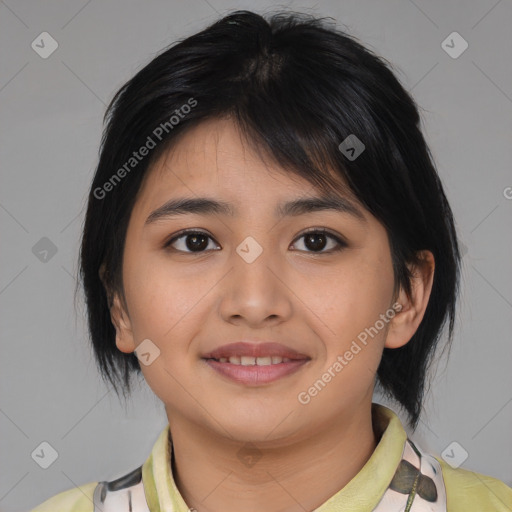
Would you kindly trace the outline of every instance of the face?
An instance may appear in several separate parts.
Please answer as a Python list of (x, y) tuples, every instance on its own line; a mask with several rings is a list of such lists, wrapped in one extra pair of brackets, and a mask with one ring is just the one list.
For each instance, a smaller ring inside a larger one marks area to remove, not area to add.
[[(362, 406), (371, 404), (375, 375), (385, 343), (404, 344), (413, 332), (396, 334), (393, 342), (385, 339), (398, 315), (393, 307), (393, 271), (387, 234), (383, 226), (340, 184), (339, 195), (360, 212), (361, 218), (347, 209), (284, 208), (285, 203), (323, 196), (308, 182), (264, 162), (243, 143), (234, 125), (228, 120), (205, 122), (184, 136), (172, 149), (156, 162), (143, 183), (129, 221), (123, 263), (123, 281), (127, 306), (124, 310), (117, 298), (113, 316), (117, 329), (116, 347), (127, 354), (137, 349), (144, 377), (156, 395), (164, 402), (171, 427), (174, 422), (187, 422), (223, 436), (243, 441), (267, 442), (297, 439), (337, 422), (355, 418)], [(202, 198), (227, 204), (233, 213), (217, 209), (174, 210), (162, 207), (170, 201)]]

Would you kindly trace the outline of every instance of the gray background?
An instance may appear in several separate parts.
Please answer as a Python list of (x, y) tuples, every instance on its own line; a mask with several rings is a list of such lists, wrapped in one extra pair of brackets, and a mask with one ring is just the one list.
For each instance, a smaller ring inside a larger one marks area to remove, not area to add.
[[(62, 491), (88, 482), (115, 478), (143, 463), (167, 419), (162, 405), (143, 382), (126, 412), (98, 376), (87, 340), (83, 306), (75, 312), (73, 302), (79, 236), (87, 191), (96, 164), (105, 107), (119, 87), (169, 43), (202, 28), (232, 8), (246, 8), (261, 12), (280, 6), (335, 18), (338, 24), (394, 64), (399, 79), (421, 105), (424, 129), (456, 218), (459, 234), (465, 251), (457, 329), (449, 361), (443, 357), (426, 402), (426, 412), (414, 437), (423, 448), (439, 455), (455, 440), (470, 454), (461, 467), (494, 476), (512, 485), (512, 382), (511, 361), (512, 274), (511, 270), (512, 150), (511, 1), (348, 1), (290, 2), (278, 5), (267, 2), (217, 0), (161, 1), (4, 1), (0, 2), (0, 46), (2, 54), (0, 78), (2, 185), (0, 191), (0, 219), (2, 234), (0, 280), (2, 355), (0, 362), (0, 511), (23, 511)], [(41, 469), (30, 455), (42, 441), (50, 442), (60, 456), (48, 469)], [(60, 46), (48, 59), (42, 59), (30, 46), (41, 32), (48, 31)], [(458, 58), (450, 57), (440, 44), (455, 30), (470, 44)], [(32, 250), (43, 236), (49, 238), (58, 250), (44, 262)]]

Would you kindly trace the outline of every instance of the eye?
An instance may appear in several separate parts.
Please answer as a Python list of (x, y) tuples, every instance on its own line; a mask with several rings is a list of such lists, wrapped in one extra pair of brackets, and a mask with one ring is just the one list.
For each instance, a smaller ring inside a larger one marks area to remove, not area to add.
[[(178, 242), (178, 247), (173, 247), (174, 250), (181, 252), (186, 252), (193, 253), (204, 252), (208, 246), (208, 239), (214, 240), (205, 232), (194, 230), (185, 230), (165, 243), (163, 248), (168, 248)], [(180, 239), (186, 239), (183, 241)]]
[[(328, 253), (342, 250), (343, 248), (347, 247), (347, 243), (342, 240), (341, 238), (329, 232), (325, 229), (313, 228), (302, 234), (295, 240), (305, 239), (304, 246), (312, 250), (305, 252), (322, 253)], [(323, 251), (329, 239), (334, 242), (334, 247), (327, 251)]]
[[(327, 253), (341, 250), (348, 245), (339, 237), (329, 232), (325, 229), (313, 228), (302, 234), (294, 240), (305, 239), (304, 245), (308, 250), (305, 252), (322, 253)], [(208, 239), (213, 240), (213, 238), (205, 232), (196, 230), (185, 230), (174, 236), (163, 245), (166, 250), (170, 247), (179, 252), (198, 253), (205, 252), (208, 248), (209, 244)], [(326, 251), (324, 249), (330, 239), (332, 245), (333, 241), (335, 246)], [(219, 250), (210, 248), (209, 250)]]

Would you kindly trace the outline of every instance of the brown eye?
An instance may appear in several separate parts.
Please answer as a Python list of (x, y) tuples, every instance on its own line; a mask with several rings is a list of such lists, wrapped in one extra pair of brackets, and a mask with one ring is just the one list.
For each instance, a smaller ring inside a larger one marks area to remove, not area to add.
[[(208, 239), (213, 240), (207, 233), (200, 231), (186, 231), (172, 238), (172, 239), (165, 243), (164, 248), (168, 248), (175, 245), (179, 246), (172, 249), (181, 252), (198, 253), (203, 252), (207, 249), (209, 244)], [(180, 242), (177, 245), (176, 242)]]
[[(191, 253), (201, 253), (210, 250), (218, 250), (220, 246), (209, 247), (210, 244), (209, 240), (213, 241), (213, 238), (204, 231), (190, 230), (188, 231), (183, 231), (176, 235), (164, 244), (164, 248), (178, 252)], [(296, 240), (304, 239), (303, 245), (306, 249), (297, 249), (301, 251), (321, 254), (335, 252), (347, 247), (348, 244), (339, 237), (331, 233), (324, 229), (311, 229), (311, 230), (299, 236)]]
[[(343, 249), (347, 244), (337, 236), (328, 232), (324, 229), (314, 229), (300, 235), (296, 240), (304, 239), (304, 245), (306, 248), (306, 252), (321, 253), (325, 252), (327, 253)], [(324, 250), (329, 244), (329, 240), (331, 240), (331, 246), (328, 250)]]

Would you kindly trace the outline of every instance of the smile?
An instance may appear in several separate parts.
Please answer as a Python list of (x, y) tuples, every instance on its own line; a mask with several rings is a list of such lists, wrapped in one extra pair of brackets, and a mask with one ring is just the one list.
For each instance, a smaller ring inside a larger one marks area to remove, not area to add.
[(265, 356), (261, 357), (243, 356), (232, 356), (228, 358), (222, 357), (215, 360), (221, 363), (227, 363), (235, 365), (250, 366), (266, 366), (290, 362), (292, 360), (289, 358), (284, 358), (280, 356)]
[(283, 358), (279, 356), (258, 357), (244, 356), (232, 356), (228, 358), (211, 359), (203, 359), (207, 365), (215, 371), (215, 373), (233, 382), (247, 386), (253, 387), (271, 383), (296, 373), (311, 359), (295, 359)]

